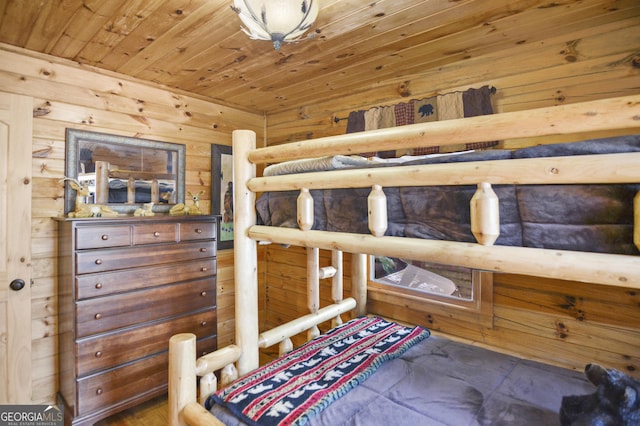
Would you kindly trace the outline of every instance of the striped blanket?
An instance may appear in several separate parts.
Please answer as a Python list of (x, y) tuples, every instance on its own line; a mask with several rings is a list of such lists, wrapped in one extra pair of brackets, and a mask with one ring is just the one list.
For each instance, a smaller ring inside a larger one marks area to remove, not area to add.
[(297, 349), (241, 378), (226, 388), (219, 391), (211, 397), (209, 402), (224, 405), (244, 421), (252, 425), (302, 425), (334, 401), (365, 380), (385, 361), (399, 356), (414, 344), (428, 337), (430, 332), (419, 327), (410, 328), (375, 317), (361, 317), (350, 321), (309, 342)]

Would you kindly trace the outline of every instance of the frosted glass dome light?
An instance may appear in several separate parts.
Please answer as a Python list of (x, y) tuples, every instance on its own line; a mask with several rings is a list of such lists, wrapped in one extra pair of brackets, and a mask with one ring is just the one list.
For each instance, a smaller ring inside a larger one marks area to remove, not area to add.
[(272, 40), (274, 44), (274, 48), (278, 50), (283, 42), (296, 42), (311, 27), (318, 15), (318, 0), (234, 0), (233, 10), (238, 14), (244, 25), (242, 30), (253, 39)]

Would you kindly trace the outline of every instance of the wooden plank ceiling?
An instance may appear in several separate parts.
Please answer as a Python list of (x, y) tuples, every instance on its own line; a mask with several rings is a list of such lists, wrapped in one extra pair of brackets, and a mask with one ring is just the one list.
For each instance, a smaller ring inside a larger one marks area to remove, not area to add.
[(204, 96), (218, 102), (271, 113), (369, 90), (383, 83), (402, 82), (422, 73), (523, 44), (538, 45), (548, 38), (577, 32), (625, 18), (640, 16), (640, 3), (636, 0), (586, 0), (582, 1), (550, 0), (321, 0), (319, 17), (306, 40), (274, 50), (270, 42), (250, 40), (240, 29), (240, 20), (230, 8), (233, 0), (3, 0), (0, 4), (0, 42), (102, 68)]

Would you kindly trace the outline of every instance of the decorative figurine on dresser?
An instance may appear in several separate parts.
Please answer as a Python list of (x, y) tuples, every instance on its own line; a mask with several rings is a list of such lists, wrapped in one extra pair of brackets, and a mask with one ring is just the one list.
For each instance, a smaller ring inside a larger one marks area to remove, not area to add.
[(195, 333), (198, 339), (198, 352), (204, 354), (217, 348), (216, 295), (216, 218), (212, 216), (185, 216), (155, 215), (148, 217), (121, 216), (116, 218), (57, 218), (59, 242), (58, 253), (60, 395), (65, 405), (66, 424), (88, 425), (167, 391), (168, 351), (169, 336), (185, 332)]

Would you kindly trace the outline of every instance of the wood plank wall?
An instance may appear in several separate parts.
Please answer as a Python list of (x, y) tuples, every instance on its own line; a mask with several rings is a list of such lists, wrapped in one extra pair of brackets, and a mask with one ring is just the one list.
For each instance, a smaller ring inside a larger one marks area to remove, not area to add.
[[(621, 16), (618, 21), (561, 37), (552, 37), (534, 44), (523, 43), (507, 50), (469, 58), (465, 66), (445, 66), (396, 81), (384, 81), (364, 92), (345, 93), (337, 100), (306, 105), (268, 116), (268, 145), (345, 133), (347, 121), (333, 122), (334, 117), (347, 117), (350, 111), (403, 102), (488, 84), (497, 88), (493, 108), (500, 113), (639, 93), (640, 87), (640, 26), (636, 16)], [(587, 362), (597, 362), (640, 376), (640, 295), (632, 290), (504, 274), (494, 276), (494, 327), (485, 328), (457, 317), (433, 312), (428, 304), (410, 310), (407, 303), (392, 304), (374, 291), (369, 292), (369, 312), (417, 324), (508, 352), (571, 368), (582, 369)], [(294, 256), (276, 247), (269, 247), (267, 269), (267, 322), (273, 324), (289, 318), (293, 311), (304, 312), (304, 297), (292, 279)], [(502, 141), (506, 148), (608, 135), (592, 134), (524, 141), (520, 140)]]
[[(493, 97), (495, 110), (501, 112), (516, 111), (625, 95), (638, 92), (640, 85), (640, 32), (639, 17), (620, 12), (619, 20), (589, 29), (541, 40), (535, 43), (528, 43), (524, 34), (522, 42), (509, 49), (469, 57), (462, 67), (458, 62), (422, 72), (417, 72), (409, 78), (382, 81), (365, 91), (347, 92), (333, 100), (302, 105), (294, 109), (268, 115), (268, 145), (346, 133), (346, 119), (335, 123), (333, 117), (346, 118), (351, 111), (404, 102), (490, 84), (498, 89)], [(368, 72), (375, 72), (375, 64), (368, 64)], [(521, 142), (513, 141), (506, 147), (519, 146)], [(367, 70), (354, 70), (354, 76), (344, 76), (357, 79), (356, 71), (363, 72)]]
[[(250, 129), (256, 131), (259, 139), (263, 136), (264, 118), (262, 113), (240, 110), (165, 88), (125, 78), (118, 75), (94, 71), (87, 67), (41, 55), (31, 53), (6, 45), (0, 45), (0, 91), (20, 94), (33, 97), (35, 107), (33, 131), (33, 161), (32, 228), (31, 232), (33, 266), (32, 309), (33, 403), (54, 403), (57, 384), (57, 362), (56, 333), (57, 327), (56, 230), (51, 217), (63, 215), (64, 189), (59, 180), (63, 178), (65, 167), (65, 127), (186, 144), (187, 149), (186, 166), (186, 190), (191, 192), (206, 191), (201, 200), (201, 206), (206, 213), (210, 212), (211, 144), (231, 145), (231, 130), (238, 129)], [(219, 345), (227, 345), (234, 340), (234, 312), (233, 253), (229, 250), (219, 252), (218, 265)]]

